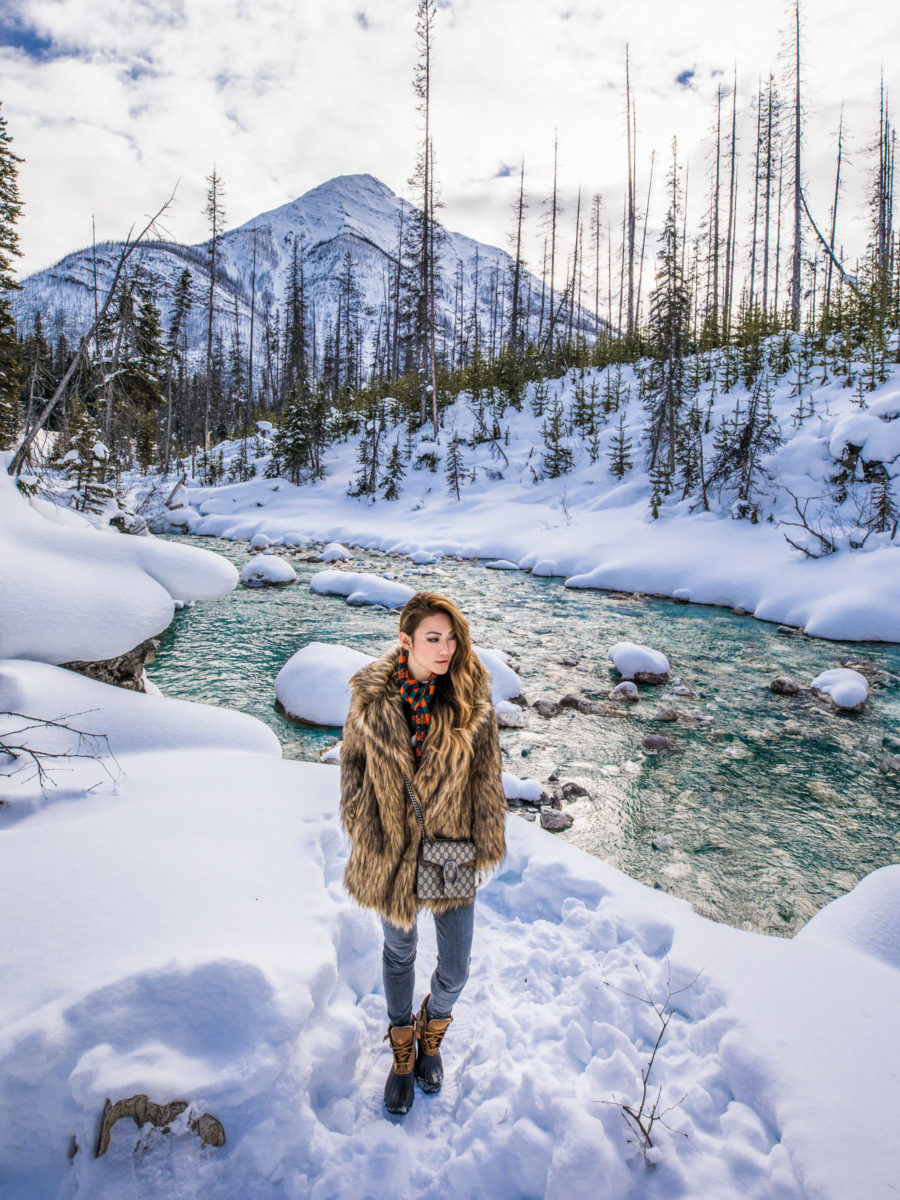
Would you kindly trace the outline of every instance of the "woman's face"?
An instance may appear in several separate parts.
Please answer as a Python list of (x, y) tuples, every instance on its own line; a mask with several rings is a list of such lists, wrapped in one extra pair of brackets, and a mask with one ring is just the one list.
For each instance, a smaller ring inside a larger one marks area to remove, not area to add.
[(446, 674), (456, 647), (456, 640), (451, 619), (445, 612), (427, 615), (419, 624), (411, 637), (401, 631), (400, 640), (407, 654), (409, 672), (415, 679), (422, 681), (430, 678), (432, 673), (440, 675)]

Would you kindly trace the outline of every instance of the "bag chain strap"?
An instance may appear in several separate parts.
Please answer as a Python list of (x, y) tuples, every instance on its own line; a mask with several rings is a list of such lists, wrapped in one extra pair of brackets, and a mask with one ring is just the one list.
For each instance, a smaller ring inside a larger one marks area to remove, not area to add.
[(411, 784), (407, 776), (404, 773), (403, 777), (408, 795), (413, 807), (421, 829), (423, 842), (427, 840), (427, 836), (423, 816)]

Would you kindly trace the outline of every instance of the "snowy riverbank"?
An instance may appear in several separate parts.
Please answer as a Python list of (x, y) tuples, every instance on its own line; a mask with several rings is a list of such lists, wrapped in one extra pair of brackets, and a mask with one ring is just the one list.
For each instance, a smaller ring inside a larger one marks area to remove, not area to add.
[[(139, 539), (53, 524), (1, 482), (5, 633), (17, 657), (0, 662), (0, 733), (11, 742), (17, 714), (66, 722), (94, 739), (38, 726), (20, 742), (49, 753), (84, 752), (89, 757), (61, 760), (43, 791), (26, 757), (0, 762), (0, 903), (4, 911), (0, 1000), (0, 1172), (5, 1200), (267, 1197), (497, 1197), (722, 1200), (885, 1200), (895, 1193), (900, 1157), (881, 1120), (900, 1105), (898, 1010), (900, 1003), (900, 867), (883, 868), (826, 909), (791, 940), (744, 933), (701, 919), (686, 903), (642, 885), (513, 815), (508, 820), (509, 852), (502, 871), (481, 894), (474, 970), (446, 1043), (447, 1084), (439, 1096), (422, 1096), (402, 1123), (384, 1119), (380, 1096), (387, 1067), (378, 921), (349, 903), (340, 884), (347, 846), (337, 818), (338, 774), (334, 767), (282, 761), (270, 730), (245, 715), (114, 689), (58, 668), (85, 630), (101, 649), (121, 636), (97, 560), (126, 565)], [(121, 601), (137, 637), (159, 632), (176, 601), (230, 586), (216, 557), (149, 542), (132, 598)], [(629, 1136), (618, 1104), (637, 1101), (660, 1021), (641, 995), (663, 1002), (671, 988), (673, 1014), (652, 1068), (671, 1131), (656, 1125), (649, 1165)], [(93, 1157), (103, 1104), (143, 1093), (159, 1104), (182, 1099), (191, 1106), (171, 1136), (121, 1120), (105, 1157)], [(223, 1123), (226, 1145), (206, 1148), (187, 1130), (190, 1118), (205, 1111)], [(421, 924), (420, 989), (427, 983), (434, 929), (426, 917)], [(54, 636), (43, 651), (34, 611), (55, 613)]]
[[(478, 437), (474, 402), (462, 395), (444, 414), (440, 444), (432, 443), (428, 429), (413, 438), (410, 461), (398, 482), (399, 500), (370, 502), (348, 495), (358, 471), (360, 434), (328, 448), (326, 478), (298, 487), (282, 479), (261, 478), (271, 459), (268, 438), (258, 439), (257, 478), (214, 488), (190, 486), (180, 491), (183, 507), (156, 516), (162, 527), (228, 538), (267, 537), (276, 547), (328, 542), (398, 552), (504, 559), (539, 575), (565, 577), (566, 586), (621, 589), (743, 609), (764, 620), (799, 626), (812, 635), (834, 639), (900, 641), (900, 547), (887, 532), (865, 534), (858, 526), (872, 501), (871, 484), (850, 480), (842, 506), (831, 503), (832, 479), (852, 445), (859, 450), (852, 475), (877, 461), (891, 477), (900, 462), (900, 379), (896, 373), (869, 396), (864, 411), (840, 380), (811, 385), (801, 421), (792, 376), (785, 376), (773, 390), (772, 409), (782, 445), (759, 462), (759, 523), (731, 519), (732, 494), (726, 489), (709, 495), (710, 511), (702, 511), (696, 497), (682, 501), (669, 496), (655, 521), (647, 510), (652, 486), (644, 468), (643, 415), (631, 367), (616, 381), (623, 429), (632, 442), (634, 466), (621, 480), (610, 471), (609, 454), (619, 426), (610, 414), (597, 434), (593, 462), (584, 437), (564, 436), (559, 444), (572, 455), (572, 469), (554, 478), (545, 477), (542, 420), (534, 416), (527, 397), (521, 412), (507, 408), (503, 417), (504, 438), (462, 447), (464, 469), (459, 500), (448, 492), (444, 471), (451, 430), (461, 439)], [(573, 373), (551, 384), (562, 413), (571, 417), (591, 386), (600, 401), (613, 385), (610, 371)], [(711, 459), (717, 423), (731, 419), (749, 397), (742, 384), (725, 394), (711, 383), (702, 386), (696, 401), (709, 417), (706, 452)], [(809, 509), (839, 548), (835, 554), (813, 560), (789, 545), (784, 533), (820, 552), (813, 535), (781, 522), (798, 521), (792, 497), (812, 498)], [(241, 443), (227, 443), (216, 449), (226, 469), (240, 459)], [(382, 445), (406, 445), (406, 426), (384, 429)], [(866, 543), (855, 552), (845, 548), (855, 539)], [(421, 465), (428, 457), (433, 456), (435, 472)]]

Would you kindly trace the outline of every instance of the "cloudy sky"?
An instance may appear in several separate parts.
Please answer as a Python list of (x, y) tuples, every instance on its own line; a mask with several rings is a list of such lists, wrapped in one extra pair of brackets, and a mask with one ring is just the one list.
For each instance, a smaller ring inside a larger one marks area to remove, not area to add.
[[(181, 242), (205, 239), (204, 179), (214, 164), (225, 182), (227, 226), (235, 226), (339, 174), (370, 172), (401, 193), (411, 170), (417, 133), (411, 82), (415, 53), (415, 0), (4, 0), (0, 9), (0, 98), (21, 166), (23, 275), (89, 243), (93, 216), (99, 239), (121, 237), (177, 187), (177, 203), (166, 219), (169, 234)], [(749, 181), (752, 133), (749, 103), (759, 77), (778, 70), (780, 32), (790, 23), (786, 0), (441, 0), (435, 35), (433, 97), (437, 167), (446, 225), (495, 244), (505, 244), (520, 161), (524, 154), (533, 226), (551, 181), (554, 130), (558, 128), (560, 180), (569, 215), (578, 188), (603, 194), (610, 212), (620, 213), (625, 160), (623, 83), (625, 45), (629, 43), (639, 131), (640, 189), (645, 189), (650, 151), (658, 151), (651, 222), (662, 215), (661, 187), (673, 134), (690, 159), (691, 195), (700, 198), (704, 143), (711, 126), (717, 89), (737, 75), (743, 123), (743, 181)], [(879, 72), (893, 96), (899, 95), (900, 8), (886, 0), (814, 0), (805, 15), (804, 74), (809, 123), (808, 177), (811, 202), (827, 223), (836, 130), (843, 100), (850, 148), (845, 239), (858, 248), (862, 231), (848, 216), (865, 183), (866, 152), (876, 127)]]

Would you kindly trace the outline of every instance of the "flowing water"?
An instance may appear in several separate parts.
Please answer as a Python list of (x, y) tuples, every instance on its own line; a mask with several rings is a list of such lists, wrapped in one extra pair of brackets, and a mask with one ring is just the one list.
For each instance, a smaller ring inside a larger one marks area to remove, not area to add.
[[(566, 806), (575, 819), (563, 837), (643, 881), (688, 899), (699, 912), (735, 926), (789, 935), (819, 908), (876, 867), (900, 860), (900, 775), (881, 768), (900, 751), (900, 647), (892, 644), (845, 644), (777, 634), (775, 626), (724, 609), (563, 587), (561, 581), (450, 560), (419, 569), (402, 557), (361, 551), (351, 569), (391, 572), (414, 588), (447, 592), (467, 613), (476, 643), (512, 654), (528, 701), (571, 693), (603, 701), (618, 678), (605, 659), (608, 647), (626, 639), (662, 650), (670, 660), (672, 683), (642, 688), (640, 703), (616, 706), (625, 716), (585, 714), (569, 708), (549, 720), (526, 708), (526, 728), (500, 730), (505, 771), (538, 779), (550, 791), (549, 775), (582, 783), (590, 795)], [(312, 594), (307, 580), (323, 567), (301, 550), (289, 555), (300, 581), (286, 588), (238, 589), (223, 600), (178, 611), (148, 675), (168, 695), (238, 708), (266, 721), (281, 738), (285, 756), (314, 760), (341, 732), (293, 724), (275, 709), (274, 677), (293, 652), (310, 641), (334, 642), (377, 656), (396, 641), (396, 613)], [(811, 678), (844, 659), (869, 664), (871, 695), (863, 714), (838, 713), (806, 690)], [(246, 543), (179, 535), (176, 540), (217, 550), (241, 568), (249, 555)], [(795, 698), (771, 694), (770, 681), (782, 673), (794, 677), (803, 690)], [(660, 732), (674, 741), (675, 751), (646, 752), (641, 739)], [(654, 719), (664, 706), (677, 710), (677, 723)], [(674, 679), (690, 687), (692, 695), (675, 694)]]

